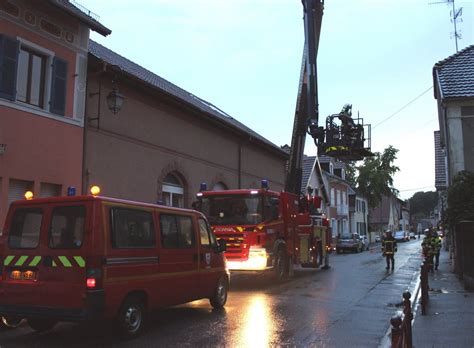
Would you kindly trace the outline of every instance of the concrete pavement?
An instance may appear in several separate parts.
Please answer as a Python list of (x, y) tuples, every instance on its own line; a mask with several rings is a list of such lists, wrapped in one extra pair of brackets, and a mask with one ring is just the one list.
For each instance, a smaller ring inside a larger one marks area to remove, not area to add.
[(421, 315), (421, 306), (415, 304), (415, 315), (413, 325), (413, 347), (418, 348), (430, 347), (437, 348), (441, 347), (460, 348), (474, 348), (474, 293), (464, 290), (463, 286), (455, 274), (451, 272), (451, 262), (448, 252), (442, 251), (440, 257), (440, 262), (439, 269), (429, 274), (429, 301), (427, 307), (427, 315)]

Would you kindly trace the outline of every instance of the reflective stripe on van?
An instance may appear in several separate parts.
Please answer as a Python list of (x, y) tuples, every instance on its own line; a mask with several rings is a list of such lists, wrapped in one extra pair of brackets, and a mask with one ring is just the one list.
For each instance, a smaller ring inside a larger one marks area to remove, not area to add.
[[(6, 266), (15, 266), (19, 267), (26, 266), (33, 267), (38, 266), (42, 259), (42, 256), (13, 255), (9, 255), (4, 258), (3, 265)], [(75, 267), (84, 268), (86, 263), (82, 256), (56, 256), (53, 258), (52, 265), (54, 267), (67, 267), (65, 268)]]

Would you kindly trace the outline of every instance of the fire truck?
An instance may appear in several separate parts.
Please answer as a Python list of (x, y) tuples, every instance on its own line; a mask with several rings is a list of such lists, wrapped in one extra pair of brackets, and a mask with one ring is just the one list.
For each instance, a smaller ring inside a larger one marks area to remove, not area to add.
[[(371, 155), (370, 146), (370, 125), (365, 125), (360, 117), (352, 118), (352, 105), (345, 104), (340, 113), (331, 115), (326, 118), (326, 127), (319, 126), (316, 55), (318, 50), (324, 4), (324, 0), (302, 0), (304, 16), (305, 43), (288, 165), (284, 191), (280, 192), (270, 190), (267, 181), (263, 179), (261, 188), (218, 191), (206, 191), (206, 185), (202, 183), (195, 207), (206, 215), (217, 237), (226, 241), (227, 247), (226, 256), (230, 271), (259, 271), (272, 270), (279, 281), (292, 273), (294, 266), (317, 268), (328, 268), (331, 237), (329, 225), (321, 206), (322, 198), (329, 201), (323, 184), (319, 195), (301, 194), (304, 143), (308, 133), (312, 136), (319, 153), (345, 161), (355, 161)], [(319, 163), (316, 172), (322, 184), (322, 173)]]
[(298, 265), (304, 267), (317, 268), (321, 266), (328, 267), (328, 252), (330, 236), (327, 220), (317, 212), (321, 204), (320, 196), (311, 199), (288, 192), (280, 192), (269, 190), (267, 181), (263, 179), (261, 189), (246, 189), (219, 191), (206, 191), (203, 184), (198, 195), (198, 209), (206, 215), (216, 236), (226, 241), (226, 250), (225, 254), (229, 271), (257, 271), (273, 270), (277, 278), (281, 279), (292, 274), (293, 266)]

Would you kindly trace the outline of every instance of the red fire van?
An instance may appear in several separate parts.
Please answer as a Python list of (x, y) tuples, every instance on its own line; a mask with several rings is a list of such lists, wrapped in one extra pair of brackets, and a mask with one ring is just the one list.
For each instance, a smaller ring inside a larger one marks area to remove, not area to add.
[(48, 331), (59, 321), (90, 321), (100, 319), (115, 319), (122, 336), (129, 337), (137, 336), (142, 329), (146, 311), (209, 297), (212, 306), (218, 309), (226, 304), (229, 283), (229, 274), (223, 254), (225, 244), (218, 243), (204, 215), (196, 211), (88, 195), (35, 199), (18, 201), (11, 204), (0, 241), (0, 315), (13, 322), (23, 317), (35, 331)]

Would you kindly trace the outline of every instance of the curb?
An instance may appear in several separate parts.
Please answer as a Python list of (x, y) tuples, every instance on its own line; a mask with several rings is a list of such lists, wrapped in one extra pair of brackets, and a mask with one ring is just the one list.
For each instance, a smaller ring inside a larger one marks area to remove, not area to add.
[[(421, 291), (420, 269), (415, 274), (415, 282), (410, 283), (408, 291), (412, 294), (411, 299), (412, 311), (413, 315), (412, 326), (416, 317), (416, 313), (418, 309), (419, 303), (419, 299), (421, 295)], [(391, 324), (389, 324), (388, 328), (385, 334), (382, 338), (380, 343), (377, 347), (386, 348), (391, 348)], [(398, 311), (393, 314), (397, 314)]]

